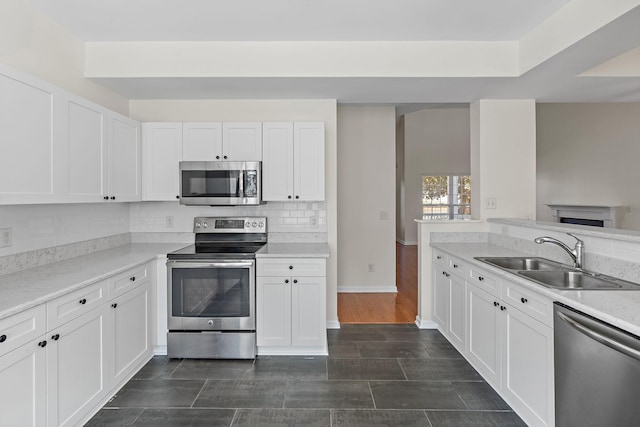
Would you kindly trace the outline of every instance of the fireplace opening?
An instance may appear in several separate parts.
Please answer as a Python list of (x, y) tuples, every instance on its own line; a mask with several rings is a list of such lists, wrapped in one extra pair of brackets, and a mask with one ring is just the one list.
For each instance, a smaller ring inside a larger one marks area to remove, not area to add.
[(564, 217), (559, 219), (561, 223), (583, 225), (599, 227), (604, 227), (604, 221), (602, 220), (598, 220), (579, 218), (568, 218)]

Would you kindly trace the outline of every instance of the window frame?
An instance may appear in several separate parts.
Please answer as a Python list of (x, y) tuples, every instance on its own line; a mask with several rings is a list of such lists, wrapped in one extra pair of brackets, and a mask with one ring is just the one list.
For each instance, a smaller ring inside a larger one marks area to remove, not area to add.
[[(467, 220), (471, 220), (471, 174), (465, 174), (456, 173), (446, 174), (433, 174), (423, 173), (421, 176), (421, 215), (423, 220), (434, 221)], [(424, 204), (425, 192), (424, 181), (425, 177), (447, 177), (447, 191), (446, 195), (447, 203), (433, 204), (435, 203)], [(467, 193), (457, 194), (455, 191), (459, 180), (464, 177), (468, 177), (469, 181), (468, 203), (457, 203)], [(431, 209), (431, 213), (425, 213), (425, 207), (446, 207), (447, 212), (438, 214)], [(460, 207), (467, 208), (469, 214), (458, 214)]]

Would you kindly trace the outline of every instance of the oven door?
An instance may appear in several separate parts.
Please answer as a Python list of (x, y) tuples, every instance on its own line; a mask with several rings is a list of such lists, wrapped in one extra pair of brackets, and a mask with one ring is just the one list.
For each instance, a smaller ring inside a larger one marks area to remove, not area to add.
[(168, 260), (167, 264), (168, 278), (168, 327), (170, 331), (255, 331), (255, 260), (193, 261)]

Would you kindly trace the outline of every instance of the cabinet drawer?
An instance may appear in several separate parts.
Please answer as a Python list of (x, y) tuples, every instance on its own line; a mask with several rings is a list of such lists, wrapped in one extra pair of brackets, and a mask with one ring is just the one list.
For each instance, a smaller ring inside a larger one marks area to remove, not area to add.
[(505, 281), (503, 292), (503, 300), (519, 310), (550, 327), (553, 327), (553, 308), (551, 300), (545, 297), (527, 289), (517, 284)]
[(466, 278), (467, 274), (466, 275), (467, 268), (466, 264), (454, 257), (450, 256), (448, 258), (448, 268), (450, 272), (462, 278)]
[(147, 263), (145, 265), (132, 269), (113, 277), (109, 281), (109, 298), (112, 299), (121, 295), (139, 285), (148, 281), (149, 279), (149, 268)]
[(104, 303), (107, 299), (107, 282), (103, 281), (78, 290), (69, 294), (65, 295), (47, 303), (47, 330), (51, 330), (81, 315), (86, 313)]
[(279, 259), (257, 259), (257, 276), (297, 276), (301, 277), (308, 276), (326, 276), (326, 260), (313, 258), (308, 259), (304, 258), (283, 258)]
[(474, 284), (495, 296), (502, 299), (501, 292), (501, 288), (500, 281), (496, 278), (486, 273), (486, 271), (475, 267), (471, 267), (467, 270), (469, 271), (468, 277), (470, 282)]
[(42, 304), (7, 318), (0, 320), (0, 356), (5, 354), (10, 351), (13, 350), (39, 336), (43, 335), (46, 331), (46, 306)]
[(432, 260), (434, 263), (444, 267), (448, 268), (449, 264), (448, 263), (448, 258), (447, 254), (437, 249), (433, 249), (432, 252)]

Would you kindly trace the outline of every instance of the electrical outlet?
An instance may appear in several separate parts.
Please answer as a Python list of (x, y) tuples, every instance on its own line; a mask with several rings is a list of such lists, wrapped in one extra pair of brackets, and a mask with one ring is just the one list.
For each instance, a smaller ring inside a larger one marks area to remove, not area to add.
[(379, 219), (381, 220), (385, 220), (385, 221), (389, 219), (389, 215), (388, 211), (381, 211), (379, 214)]
[(485, 199), (485, 208), (488, 209), (497, 209), (497, 198), (495, 197), (488, 197), (486, 198)]
[(12, 228), (4, 228), (0, 229), (0, 247), (8, 247), (12, 246)]
[(318, 226), (318, 217), (314, 215), (309, 218), (310, 222), (310, 226), (314, 228), (317, 228)]
[(166, 228), (173, 228), (174, 226), (174, 216), (166, 216)]
[(368, 266), (368, 272), (374, 272), (375, 270), (375, 264), (373, 263), (369, 263)]

